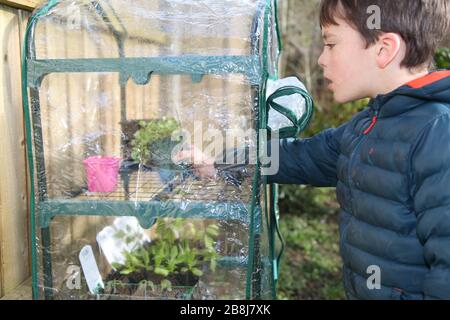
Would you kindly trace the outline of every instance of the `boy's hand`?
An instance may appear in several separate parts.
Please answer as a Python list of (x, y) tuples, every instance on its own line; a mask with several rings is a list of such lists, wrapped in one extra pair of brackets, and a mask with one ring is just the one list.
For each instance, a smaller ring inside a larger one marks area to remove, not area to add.
[(179, 163), (185, 161), (193, 165), (194, 172), (201, 178), (214, 178), (216, 174), (216, 170), (214, 165), (215, 159), (206, 155), (199, 149), (193, 145), (189, 145), (189, 148), (181, 151), (174, 155), (172, 159), (175, 163)]

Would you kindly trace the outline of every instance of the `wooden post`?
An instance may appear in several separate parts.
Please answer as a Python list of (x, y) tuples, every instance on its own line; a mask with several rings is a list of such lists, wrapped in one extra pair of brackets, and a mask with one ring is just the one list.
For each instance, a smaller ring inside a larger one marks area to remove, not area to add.
[(21, 35), (19, 26), (20, 22), (18, 10), (0, 5), (0, 36), (1, 40), (0, 53), (0, 166), (0, 296), (5, 294), (14, 289), (30, 276), (29, 263), (28, 224), (27, 199), (27, 181), (24, 132), (23, 127), (22, 97), (21, 90)]

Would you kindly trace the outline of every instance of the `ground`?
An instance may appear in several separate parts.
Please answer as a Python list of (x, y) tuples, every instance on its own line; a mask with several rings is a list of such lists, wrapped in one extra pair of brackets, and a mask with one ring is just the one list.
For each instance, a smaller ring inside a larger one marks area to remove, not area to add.
[[(280, 206), (282, 210), (280, 222), (281, 231), (286, 241), (286, 250), (282, 261), (278, 286), (278, 299), (300, 300), (345, 299), (345, 295), (343, 287), (341, 259), (339, 255), (339, 245), (337, 205), (334, 194), (334, 189), (324, 190), (315, 190), (302, 187), (297, 187), (311, 203), (299, 201), (305, 208), (283, 208), (283, 201)], [(315, 203), (322, 203), (316, 206)]]

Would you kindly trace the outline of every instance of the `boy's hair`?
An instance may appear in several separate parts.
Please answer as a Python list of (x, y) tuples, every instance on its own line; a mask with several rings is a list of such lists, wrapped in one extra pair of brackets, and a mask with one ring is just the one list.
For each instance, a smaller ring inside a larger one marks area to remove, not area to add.
[[(450, 0), (322, 0), (320, 16), (320, 26), (337, 25), (335, 17), (343, 19), (357, 30), (365, 40), (367, 48), (376, 42), (380, 34), (390, 32), (399, 34), (405, 42), (407, 47), (406, 55), (400, 66), (410, 69), (430, 65), (439, 43), (448, 32), (450, 15)], [(380, 29), (371, 29), (368, 25), (368, 20), (374, 13), (367, 9), (374, 5), (379, 6), (381, 22)]]

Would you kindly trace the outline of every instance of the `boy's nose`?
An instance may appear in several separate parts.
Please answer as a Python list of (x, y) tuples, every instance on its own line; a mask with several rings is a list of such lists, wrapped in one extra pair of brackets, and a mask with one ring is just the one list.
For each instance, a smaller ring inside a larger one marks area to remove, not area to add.
[(325, 68), (325, 65), (324, 52), (322, 52), (318, 60), (318, 63), (320, 67)]

